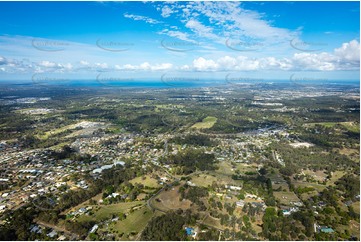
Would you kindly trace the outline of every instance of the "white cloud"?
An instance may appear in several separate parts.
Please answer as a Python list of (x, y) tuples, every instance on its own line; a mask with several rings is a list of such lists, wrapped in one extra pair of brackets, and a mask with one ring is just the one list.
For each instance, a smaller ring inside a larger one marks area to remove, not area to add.
[(110, 67), (108, 66), (109, 71), (118, 71), (122, 70), (129, 71), (156, 71), (167, 70), (173, 68), (173, 64), (169, 63), (153, 64), (155, 65), (148, 63), (150, 62), (144, 62), (138, 65), (127, 64), (123, 65), (119, 65), (117, 64), (113, 66), (115, 67)]
[[(257, 40), (271, 45), (275, 43), (288, 43), (289, 40), (298, 36), (300, 30), (298, 29), (293, 31), (288, 29), (275, 27), (271, 22), (267, 20), (265, 15), (255, 11), (244, 9), (241, 2), (190, 2), (186, 4), (174, 4), (172, 8), (181, 10), (177, 16), (184, 23), (186, 27), (190, 29), (199, 37), (207, 38), (215, 41), (218, 43), (224, 43), (225, 38), (232, 37), (243, 41), (250, 40)], [(199, 16), (203, 16), (200, 20)]]
[[(52, 59), (33, 61), (26, 59), (22, 59), (8, 58), (4, 56), (0, 56), (0, 66), (3, 73), (42, 73), (46, 72), (51, 73), (76, 73), (85, 72), (92, 73), (97, 72), (127, 70), (140, 71), (162, 71), (167, 70), (196, 71), (259, 71), (266, 70), (289, 71), (358, 71), (360, 63), (360, 53), (359, 55), (360, 46), (358, 40), (353, 40), (343, 44), (332, 52), (320, 52), (322, 53), (306, 52), (296, 53), (290, 56), (281, 58), (274, 55), (253, 57), (242, 55), (228, 54), (224, 52), (222, 55), (218, 53), (212, 57), (204, 56), (197, 56), (187, 60), (177, 66), (166, 60), (160, 63), (152, 63), (148, 61), (139, 62), (139, 64), (135, 64), (133, 59), (132, 64), (126, 63), (119, 63), (119, 59), (115, 62), (108, 62), (107, 60), (89, 61), (87, 57), (80, 56), (80, 60), (75, 58), (72, 62), (59, 61)], [(48, 57), (52, 56), (49, 53)]]
[(166, 18), (168, 17), (173, 13), (172, 9), (167, 6), (164, 6), (162, 9), (161, 16), (162, 14), (162, 17)]
[(292, 59), (293, 63), (294, 66), (299, 68), (300, 69), (310, 70), (331, 71), (336, 69), (336, 66), (337, 58), (329, 53), (323, 52), (318, 54), (310, 53), (295, 53)]
[(193, 61), (193, 66), (195, 70), (200, 71), (205, 71), (209, 70), (214, 71), (218, 69), (218, 65), (215, 61), (211, 60), (207, 60), (202, 57), (199, 58), (194, 60)]
[(343, 43), (341, 47), (335, 49), (333, 53), (321, 52), (323, 53), (297, 53), (293, 56), (292, 60), (294, 66), (302, 69), (311, 70), (329, 71), (338, 70), (360, 70), (360, 45), (357, 40), (353, 40), (347, 43)]
[(347, 61), (356, 62), (360, 62), (360, 44), (357, 40), (353, 40), (348, 43), (343, 43), (341, 47), (336, 49), (335, 50), (335, 54), (341, 58), (342, 60)]
[(218, 38), (218, 36), (213, 33), (211, 28), (204, 25), (198, 21), (193, 19), (192, 19), (188, 21), (187, 22), (185, 26), (193, 31), (199, 37), (203, 37), (215, 40), (219, 39)]
[(1, 56), (0, 57), (0, 65), (4, 65), (8, 63), (6, 59), (7, 58), (5, 58)]
[(56, 63), (48, 61), (43, 61), (39, 63), (39, 66), (48, 67), (55, 67), (58, 65)]
[(220, 64), (219, 65), (226, 69), (233, 69), (237, 64), (237, 60), (235, 58), (227, 56), (225, 56), (217, 60), (219, 61), (216, 61)]
[(188, 34), (184, 32), (172, 30), (165, 29), (157, 33), (161, 34), (165, 34), (171, 37), (177, 38), (177, 39), (189, 42), (196, 43), (196, 41), (195, 41), (191, 39), (190, 39)]
[(148, 62), (145, 62), (139, 65), (133, 65), (127, 64), (120, 68), (120, 69), (129, 70), (144, 70), (144, 71), (148, 70), (153, 71), (168, 70), (172, 68), (173, 66), (173, 64), (169, 63), (156, 64), (152, 65)]
[(143, 21), (150, 24), (159, 24), (164, 22), (160, 21), (159, 21), (155, 19), (148, 17), (139, 15), (127, 14), (122, 15), (126, 18), (128, 18), (138, 21)]
[(108, 64), (106, 63), (95, 63), (95, 67), (97, 67), (101, 69), (108, 69)]
[(325, 52), (319, 53), (308, 53), (304, 52), (300, 53), (296, 53), (292, 56), (288, 58), (265, 57), (255, 58), (250, 58), (246, 56), (238, 56), (236, 57), (224, 56), (215, 60), (211, 59), (207, 59), (200, 57), (193, 60), (192, 66), (184, 66), (180, 69), (188, 70), (190, 69), (200, 71), (245, 71), (268, 70), (280, 70), (287, 71), (285, 70), (306, 71), (332, 71), (355, 70), (359, 70), (360, 61), (359, 50), (359, 43), (354, 40), (350, 42), (342, 44), (342, 47), (335, 49), (334, 53), (329, 53)]
[(152, 66), (151, 69), (155, 71), (166, 70), (171, 69), (173, 66), (173, 64), (169, 63), (163, 63), (161, 64)]
[(84, 66), (88, 66), (89, 64), (89, 62), (87, 61), (82, 60), (81, 59), (80, 64)]

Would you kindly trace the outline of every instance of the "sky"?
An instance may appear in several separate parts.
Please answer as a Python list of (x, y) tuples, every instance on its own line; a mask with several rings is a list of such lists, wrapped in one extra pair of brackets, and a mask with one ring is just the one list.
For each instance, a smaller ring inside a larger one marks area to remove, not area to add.
[(0, 80), (49, 80), (82, 79), (87, 80), (98, 79), (123, 81), (141, 79), (147, 80), (156, 79), (180, 80), (193, 79), (209, 79), (256, 80), (298, 79), (307, 81), (328, 80), (359, 80), (360, 72), (360, 2), (203, 2), (0, 2)]

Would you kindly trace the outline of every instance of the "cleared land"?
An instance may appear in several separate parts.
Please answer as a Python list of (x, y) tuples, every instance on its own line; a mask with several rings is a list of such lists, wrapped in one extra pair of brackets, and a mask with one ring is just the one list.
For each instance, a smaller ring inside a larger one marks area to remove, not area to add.
[(178, 193), (179, 186), (177, 187), (171, 188), (170, 190), (161, 192), (160, 194), (155, 197), (156, 198), (152, 200), (152, 205), (162, 210), (175, 210), (180, 208), (184, 210), (190, 208), (191, 203), (192, 202), (188, 200), (184, 200), (180, 201), (180, 193)]
[(217, 122), (217, 118), (212, 116), (209, 116), (205, 118), (201, 121), (203, 122), (198, 122), (191, 126), (191, 128), (202, 129), (207, 129), (213, 127), (213, 125)]
[(360, 128), (359, 124), (358, 124), (354, 122), (321, 122), (319, 123), (309, 123), (305, 124), (305, 126), (310, 127), (312, 127), (316, 125), (321, 125), (325, 127), (332, 128), (336, 126), (336, 125), (340, 125), (347, 129), (349, 131), (357, 133), (360, 133)]
[(291, 192), (274, 192), (274, 195), (276, 199), (280, 201), (280, 203), (286, 205), (290, 205), (290, 202), (298, 202), (300, 201), (298, 197), (297, 197), (295, 193)]
[(160, 185), (157, 181), (157, 180), (153, 178), (148, 175), (145, 176), (139, 177), (138, 177), (131, 180), (129, 182), (133, 184), (133, 185), (137, 183), (142, 184), (145, 186), (153, 188), (157, 188), (161, 186)]
[(328, 181), (327, 181), (326, 185), (334, 185), (336, 181), (340, 179), (340, 178), (346, 174), (344, 171), (336, 171), (332, 173), (332, 176), (330, 180)]
[(75, 124), (68, 125), (57, 129), (48, 131), (46, 132), (42, 135), (37, 135), (37, 138), (44, 140), (51, 136), (56, 135), (60, 133), (64, 132), (68, 130), (73, 130), (77, 128), (87, 129), (92, 128), (99, 128), (103, 126), (104, 124), (98, 122), (82, 121)]
[(123, 220), (118, 220), (115, 224), (110, 226), (110, 229), (114, 228), (114, 230), (118, 232), (119, 235), (123, 234), (123, 236), (119, 236), (121, 240), (127, 240), (129, 237), (129, 233), (137, 234), (144, 229), (148, 222), (153, 216), (153, 214), (147, 207), (143, 207), (143, 208), (137, 210), (131, 213)]
[(208, 186), (212, 185), (213, 182), (217, 182), (217, 178), (213, 176), (209, 175), (204, 175), (202, 174), (198, 176), (193, 176), (191, 180), (191, 182), (197, 185), (198, 186), (208, 187)]
[[(137, 201), (135, 202), (130, 202), (113, 204), (107, 205), (93, 206), (93, 208), (94, 214), (90, 216), (85, 214), (80, 216), (77, 220), (80, 221), (89, 221), (95, 219), (96, 221), (100, 221), (108, 219), (110, 219), (113, 215), (118, 216), (120, 212), (124, 213), (126, 212), (133, 207), (136, 207), (145, 203)], [(98, 210), (97, 206), (98, 207), (100, 208)]]

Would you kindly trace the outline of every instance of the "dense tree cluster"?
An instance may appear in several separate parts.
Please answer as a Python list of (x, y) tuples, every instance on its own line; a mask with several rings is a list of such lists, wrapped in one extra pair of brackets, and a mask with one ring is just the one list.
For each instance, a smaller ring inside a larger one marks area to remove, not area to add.
[(189, 174), (198, 170), (202, 171), (209, 170), (215, 170), (216, 168), (216, 163), (214, 154), (205, 153), (202, 149), (196, 149), (188, 148), (174, 155), (170, 155), (169, 158), (168, 162), (172, 164), (178, 165), (182, 167), (181, 173), (184, 174)]
[(141, 236), (141, 240), (150, 241), (161, 241), (165, 240), (172, 241), (183, 241), (187, 239), (187, 236), (185, 231), (184, 226), (189, 225), (187, 226), (194, 225), (197, 218), (192, 214), (190, 210), (182, 211), (183, 210), (172, 211), (160, 216), (155, 217), (151, 220), (143, 231)]
[[(267, 208), (263, 217), (262, 233), (264, 237), (270, 240), (304, 240), (308, 237), (304, 234), (307, 233), (304, 226), (300, 222), (296, 220), (291, 216), (284, 217), (279, 211), (278, 213), (274, 207)], [(308, 233), (313, 231), (307, 229)], [(308, 234), (307, 236), (312, 236), (312, 234)], [(300, 219), (304, 219), (300, 215)]]
[(189, 145), (200, 146), (210, 146), (214, 145), (214, 143), (207, 135), (197, 134), (198, 135), (192, 134), (187, 134), (189, 135), (182, 136), (178, 136), (170, 140), (170, 142), (173, 142), (180, 145), (185, 145), (185, 144)]
[(285, 167), (279, 166), (281, 173), (287, 176), (290, 176), (300, 171), (301, 168), (306, 169), (308, 168), (316, 171), (319, 170), (335, 171), (341, 169), (356, 169), (359, 165), (353, 161), (349, 159), (346, 155), (342, 155), (338, 153), (334, 152), (326, 152), (322, 149), (317, 147), (309, 148), (300, 148), (296, 149), (285, 143), (273, 143), (270, 148), (275, 151), (281, 156), (285, 163)]
[(335, 183), (338, 190), (342, 191), (344, 193), (343, 196), (345, 200), (353, 200), (353, 201), (357, 200), (356, 197), (356, 195), (360, 195), (360, 179), (354, 175), (352, 174), (346, 174), (346, 175), (342, 177)]
[(187, 199), (198, 205), (200, 208), (200, 210), (205, 210), (206, 208), (204, 204), (200, 199), (200, 198), (209, 196), (208, 195), (208, 191), (207, 188), (194, 186), (196, 187), (190, 187), (186, 190), (182, 189), (180, 189), (181, 195), (181, 199)]

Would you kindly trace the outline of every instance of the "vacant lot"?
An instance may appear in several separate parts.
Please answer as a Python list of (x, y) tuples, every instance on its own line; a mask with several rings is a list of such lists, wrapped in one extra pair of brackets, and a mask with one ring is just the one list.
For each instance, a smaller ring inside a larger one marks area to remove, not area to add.
[(327, 181), (326, 185), (334, 185), (334, 183), (347, 173), (344, 173), (346, 172), (341, 171), (336, 171), (332, 173), (332, 176), (330, 180), (328, 181)]
[(360, 202), (358, 202), (360, 201), (356, 202), (351, 205), (356, 213), (360, 214)]
[(160, 187), (156, 179), (152, 178), (148, 175), (146, 175), (144, 176), (135, 178), (129, 181), (131, 183), (134, 185), (136, 183), (143, 184), (145, 186), (153, 188), (157, 188)]
[(133, 232), (133, 234), (137, 234), (144, 229), (150, 219), (152, 218), (153, 214), (147, 207), (142, 207), (144, 208), (139, 209), (128, 215), (125, 219), (121, 221), (117, 221), (115, 224), (110, 226), (111, 230), (112, 228), (120, 234), (124, 233), (122, 237), (119, 238), (122, 240), (128, 240), (129, 238), (129, 233)]
[(217, 182), (217, 178), (213, 176), (209, 175), (200, 174), (200, 175), (192, 177), (191, 182), (197, 185), (198, 186), (208, 187), (208, 186), (212, 185), (213, 182)]
[(307, 192), (301, 194), (303, 200), (304, 198), (305, 200), (311, 197), (319, 194), (319, 192), (322, 192), (326, 187), (326, 185), (319, 184), (315, 183), (303, 182), (299, 181), (295, 181), (291, 183), (295, 186), (296, 189), (300, 187), (301, 188), (312, 188), (315, 190)]
[(179, 201), (180, 195), (180, 193), (178, 193), (179, 186), (177, 187), (171, 188), (170, 190), (161, 192), (161, 193), (152, 200), (152, 204), (156, 207), (162, 210), (180, 209), (179, 208), (186, 210), (185, 209), (191, 208), (190, 207), (191, 203), (189, 200), (185, 200)]
[(300, 201), (298, 197), (297, 197), (295, 193), (291, 192), (274, 192), (274, 195), (276, 199), (280, 201), (281, 204), (286, 205), (290, 205), (290, 202), (298, 202)]
[(321, 170), (315, 171), (307, 169), (305, 170), (303, 170), (303, 172), (305, 175), (309, 175), (310, 176), (317, 181), (323, 182), (326, 178), (326, 176), (327, 176), (325, 172)]
[(191, 128), (202, 129), (206, 129), (210, 128), (217, 122), (217, 118), (215, 117), (209, 116), (205, 118), (202, 121), (202, 122), (195, 123)]
[(332, 128), (336, 126), (336, 125), (340, 125), (344, 128), (351, 132), (360, 133), (360, 129), (359, 124), (358, 124), (354, 122), (321, 122), (319, 123), (309, 123), (305, 124), (305, 126), (312, 127), (316, 125), (321, 125), (325, 127)]
[(233, 169), (231, 164), (229, 163), (231, 162), (226, 161), (222, 161), (218, 163), (219, 169), (216, 171), (217, 173), (225, 175), (230, 176), (234, 174), (234, 169)]
[(135, 201), (137, 202), (116, 203), (118, 204), (103, 205), (97, 206), (99, 207), (99, 209), (95, 208), (98, 207), (93, 205), (93, 210), (94, 214), (90, 216), (91, 215), (82, 215), (76, 220), (81, 221), (88, 221), (93, 220), (100, 221), (104, 220), (109, 219), (114, 215), (114, 216), (118, 216), (120, 212), (125, 213), (130, 209), (130, 208), (135, 207), (145, 203), (143, 202)]
[(223, 227), (220, 223), (220, 219), (211, 217), (212, 216), (208, 216), (203, 220), (203, 224), (208, 225), (212, 227), (215, 227), (219, 229), (223, 229)]
[(105, 125), (102, 123), (86, 121), (82, 121), (77, 123), (69, 125), (56, 129), (45, 132), (43, 135), (37, 135), (37, 139), (38, 138), (43, 140), (48, 138), (51, 136), (59, 134), (68, 130), (73, 130), (77, 128), (85, 129), (89, 129), (94, 130), (98, 128), (102, 127)]

